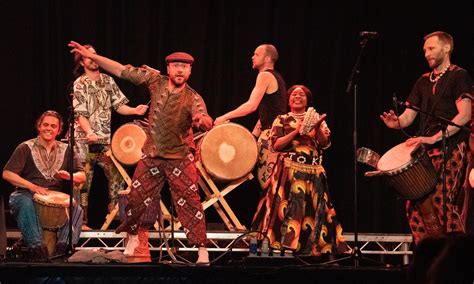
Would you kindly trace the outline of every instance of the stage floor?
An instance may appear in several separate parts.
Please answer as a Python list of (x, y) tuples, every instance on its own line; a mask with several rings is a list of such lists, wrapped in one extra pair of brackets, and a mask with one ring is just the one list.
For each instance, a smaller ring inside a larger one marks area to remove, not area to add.
[[(348, 243), (348, 253), (336, 256), (334, 260), (323, 257), (298, 257), (290, 256), (248, 257), (248, 245), (244, 237), (247, 232), (208, 232), (210, 258), (212, 262), (210, 266), (196, 266), (193, 262), (197, 259), (196, 247), (186, 245), (184, 233), (180, 231), (173, 232), (177, 249), (175, 261), (171, 258), (157, 231), (151, 231), (149, 237), (150, 255), (153, 261), (146, 263), (75, 263), (67, 262), (67, 257), (55, 259), (48, 263), (21, 262), (8, 259), (0, 264), (0, 283), (155, 283), (245, 283), (245, 281), (260, 282), (286, 283), (296, 280), (309, 281), (315, 283), (330, 281), (349, 283), (406, 283), (406, 270), (412, 254), (410, 235), (368, 234), (358, 234), (358, 244), (360, 248), (361, 256), (356, 258), (351, 253), (355, 246), (353, 233), (345, 233), (344, 235)], [(123, 242), (124, 234), (116, 234), (111, 231), (86, 231), (81, 233), (81, 239), (75, 252), (101, 249), (105, 252), (123, 250)], [(19, 232), (11, 229), (7, 233), (9, 245), (20, 237)], [(165, 232), (168, 239), (171, 232)]]
[(115, 263), (105, 264), (51, 263), (25, 263), (13, 262), (0, 264), (0, 283), (7, 283), (154, 283), (244, 283), (251, 281), (250, 283), (290, 283), (294, 281), (308, 281), (308, 283), (322, 283), (328, 281), (339, 283), (406, 283), (406, 267), (400, 267), (370, 266), (361, 259), (361, 266), (355, 266), (352, 258), (337, 264), (304, 264), (295, 260), (273, 264), (264, 259), (254, 261), (238, 261), (208, 266), (201, 266), (178, 264), (161, 264), (157, 263), (141, 264), (119, 264)]

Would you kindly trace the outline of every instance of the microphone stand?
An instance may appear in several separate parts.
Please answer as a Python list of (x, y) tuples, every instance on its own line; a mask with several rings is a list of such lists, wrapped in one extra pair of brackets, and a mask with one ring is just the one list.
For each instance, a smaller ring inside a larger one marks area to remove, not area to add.
[(68, 150), (67, 155), (69, 155), (68, 164), (67, 166), (70, 178), (68, 182), (69, 194), (69, 205), (68, 212), (69, 216), (68, 227), (68, 238), (65, 252), (63, 255), (59, 255), (52, 257), (55, 258), (66, 256), (71, 256), (74, 250), (73, 247), (72, 235), (73, 225), (72, 223), (73, 219), (73, 212), (72, 208), (73, 204), (74, 186), (73, 176), (74, 172), (74, 148), (75, 144), (74, 123), (74, 117), (73, 94), (72, 87), (73, 81), (71, 81), (67, 87), (68, 99), (70, 103), (69, 109), (68, 126), (69, 137), (68, 142)]
[[(74, 121), (74, 109), (73, 102), (72, 93), (70, 102), (69, 123), (69, 140), (68, 144), (69, 154), (69, 161), (68, 168), (70, 177), (69, 182), (69, 220), (68, 227), (69, 225), (68, 238), (68, 243), (66, 251), (66, 255), (72, 255), (73, 251), (72, 234), (73, 225), (72, 224), (72, 208), (73, 204), (74, 184), (73, 178), (74, 168), (74, 148), (75, 144)], [(72, 86), (72, 85), (68, 89), (68, 94)]]
[(442, 174), (443, 182), (442, 192), (443, 206), (443, 215), (444, 233), (447, 233), (447, 207), (446, 202), (447, 200), (446, 175), (447, 155), (448, 149), (446, 141), (447, 133), (447, 129), (448, 125), (455, 126), (453, 127), (458, 127), (461, 131), (465, 131), (470, 132), (470, 128), (465, 126), (461, 126), (457, 124), (446, 118), (429, 113), (419, 108), (408, 103), (399, 102), (401, 105), (420, 113), (427, 115), (434, 118), (438, 120), (442, 133), (442, 159), (443, 161), (441, 165)]
[[(347, 95), (351, 95), (350, 94), (353, 89), (353, 160), (354, 178), (353, 182), (354, 198), (354, 246), (352, 250), (351, 256), (341, 258), (329, 261), (324, 264), (330, 264), (339, 262), (350, 258), (354, 260), (354, 266), (358, 267), (360, 263), (359, 262), (362, 258), (362, 253), (360, 250), (358, 242), (358, 201), (357, 178), (358, 171), (357, 168), (357, 108), (357, 86), (358, 76), (360, 72), (360, 62), (366, 46), (368, 42), (371, 37), (365, 37), (361, 35), (360, 45), (361, 47), (358, 56), (352, 69), (351, 73), (346, 90)], [(382, 264), (374, 260), (367, 258), (363, 258), (373, 263)]]

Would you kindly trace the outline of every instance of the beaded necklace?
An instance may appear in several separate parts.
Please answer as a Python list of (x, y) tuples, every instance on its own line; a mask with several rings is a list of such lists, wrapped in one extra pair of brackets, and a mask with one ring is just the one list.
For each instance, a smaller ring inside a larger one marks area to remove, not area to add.
[(295, 118), (301, 120), (303, 119), (306, 114), (306, 111), (302, 113), (298, 113), (290, 112), (289, 114)]
[(451, 65), (450, 63), (449, 65), (444, 68), (439, 74), (434, 77), (436, 78), (432, 78), (434, 74), (434, 70), (430, 73), (429, 78), (430, 82), (434, 83), (432, 89), (432, 94), (434, 95), (436, 91), (436, 87), (438, 82), (441, 78), (449, 69)]
[(437, 74), (435, 78), (432, 78), (434, 74), (434, 70), (431, 72), (429, 78), (432, 83), (435, 83), (436, 82), (444, 75), (451, 65), (450, 63), (448, 66), (443, 69), (443, 71), (441, 71), (438, 75)]

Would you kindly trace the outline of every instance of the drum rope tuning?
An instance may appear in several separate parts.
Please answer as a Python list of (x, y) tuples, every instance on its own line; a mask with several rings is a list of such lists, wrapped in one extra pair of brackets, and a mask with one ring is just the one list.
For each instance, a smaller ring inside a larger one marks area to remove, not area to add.
[(418, 145), (407, 146), (405, 142), (403, 142), (390, 149), (379, 159), (375, 158), (379, 155), (370, 149), (360, 147), (357, 151), (357, 160), (370, 166), (375, 167), (378, 171), (366, 173), (366, 176), (384, 176), (390, 184), (401, 197), (412, 200), (420, 199), (430, 193), (434, 188), (438, 179), (438, 175), (425, 150), (425, 148), (422, 144)]

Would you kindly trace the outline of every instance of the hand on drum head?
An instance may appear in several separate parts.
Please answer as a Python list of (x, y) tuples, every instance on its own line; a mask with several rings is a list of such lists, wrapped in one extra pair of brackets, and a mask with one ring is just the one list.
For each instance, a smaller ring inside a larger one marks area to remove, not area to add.
[(412, 137), (406, 140), (406, 142), (405, 142), (407, 146), (413, 146), (413, 145), (417, 146), (421, 144), (433, 144), (436, 142), (433, 137), (429, 137), (422, 136), (418, 137)]
[(36, 193), (40, 195), (47, 195), (49, 194), (49, 190), (46, 188), (36, 185), (29, 189), (34, 193)]
[(216, 126), (222, 124), (230, 122), (228, 121), (230, 120), (226, 119), (222, 116), (218, 117), (214, 120), (214, 125)]

